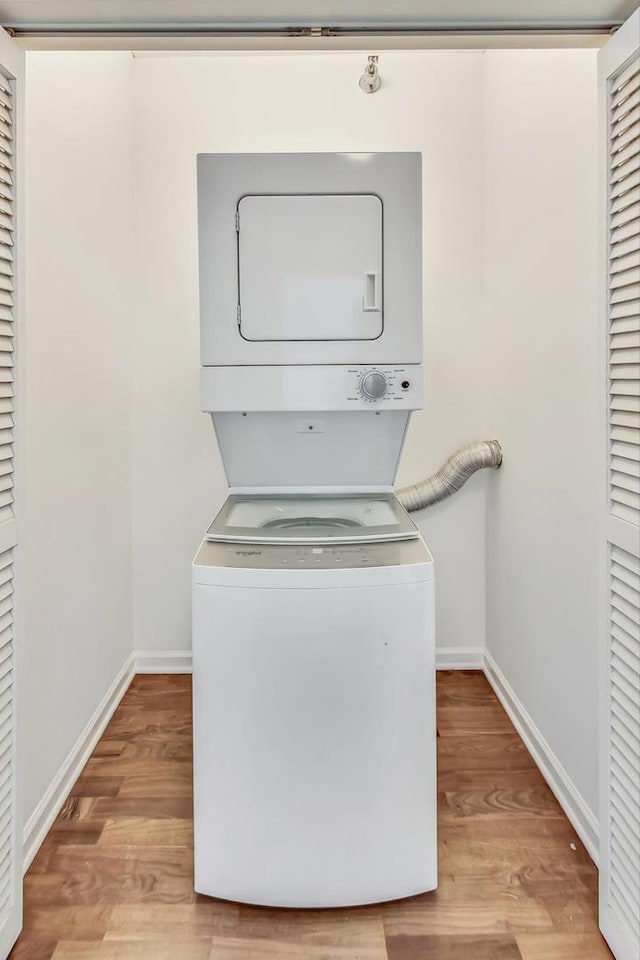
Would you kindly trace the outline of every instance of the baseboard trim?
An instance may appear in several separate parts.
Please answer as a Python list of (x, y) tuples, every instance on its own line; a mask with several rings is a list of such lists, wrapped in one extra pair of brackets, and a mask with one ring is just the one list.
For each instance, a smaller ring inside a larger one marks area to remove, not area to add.
[(506, 679), (500, 668), (489, 653), (484, 653), (484, 672), (493, 689), (536, 764), (595, 864), (598, 865), (598, 820), (579, 792), (575, 785)]
[[(192, 658), (191, 651), (135, 651), (134, 656), (135, 672), (148, 674), (155, 673), (192, 673)], [(436, 648), (436, 669), (441, 670), (464, 669), (474, 669), (481, 670), (483, 666), (483, 649), (474, 647)]]
[(133, 655), (136, 673), (148, 674), (165, 673), (171, 674), (192, 673), (192, 655), (190, 650), (150, 651), (137, 650)]
[(483, 648), (479, 647), (436, 647), (436, 670), (482, 670), (484, 662), (483, 658), (484, 652)]
[(23, 873), (27, 870), (35, 856), (59, 812), (69, 795), (74, 784), (84, 767), (134, 676), (134, 658), (131, 653), (82, 732), (34, 811), (25, 825), (23, 833)]

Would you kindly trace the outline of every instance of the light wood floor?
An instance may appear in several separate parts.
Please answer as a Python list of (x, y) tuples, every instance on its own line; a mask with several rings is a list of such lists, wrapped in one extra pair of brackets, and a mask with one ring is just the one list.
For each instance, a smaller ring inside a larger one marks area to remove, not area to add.
[(439, 787), (439, 886), (437, 892), (381, 906), (327, 911), (278, 910), (240, 906), (194, 895), (192, 884), (190, 678), (183, 676), (140, 676), (136, 677), (25, 878), (25, 927), (11, 960), (267, 960), (543, 960), (601, 960), (612, 957), (598, 932), (596, 917), (597, 874), (593, 864), (534, 765), (481, 672), (447, 672), (438, 675)]

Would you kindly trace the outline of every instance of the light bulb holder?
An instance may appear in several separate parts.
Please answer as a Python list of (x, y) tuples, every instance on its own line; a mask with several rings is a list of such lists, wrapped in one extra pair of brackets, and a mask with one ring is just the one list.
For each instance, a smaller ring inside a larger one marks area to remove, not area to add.
[(359, 81), (360, 88), (363, 92), (369, 94), (374, 93), (381, 87), (381, 80), (378, 71), (378, 55), (370, 55), (364, 72)]

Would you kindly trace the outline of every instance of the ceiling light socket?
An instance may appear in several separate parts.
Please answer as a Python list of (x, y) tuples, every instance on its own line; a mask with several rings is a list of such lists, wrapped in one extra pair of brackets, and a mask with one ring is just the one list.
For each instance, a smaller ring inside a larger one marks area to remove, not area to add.
[(359, 81), (360, 88), (363, 92), (369, 94), (374, 93), (381, 87), (381, 80), (378, 71), (378, 55), (369, 55), (367, 65), (364, 72)]

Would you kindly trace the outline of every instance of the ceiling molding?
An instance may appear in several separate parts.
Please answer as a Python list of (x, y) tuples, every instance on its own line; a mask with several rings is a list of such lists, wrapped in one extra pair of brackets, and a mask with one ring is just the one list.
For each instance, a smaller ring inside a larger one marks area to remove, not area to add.
[(509, 38), (509, 44), (523, 43), (512, 38), (523, 38), (538, 46), (542, 37), (555, 46), (558, 38), (565, 37), (570, 45), (577, 44), (576, 37), (584, 37), (584, 45), (591, 45), (591, 38), (604, 38), (623, 21), (638, 0), (428, 0), (353, 0), (270, 0), (266, 16), (264, 0), (27, 0), (0, 0), (0, 24), (27, 49), (76, 49), (85, 46), (95, 49), (134, 48), (140, 45), (207, 45), (211, 49), (268, 43), (301, 49), (320, 43), (321, 49), (360, 48), (361, 44), (413, 48), (452, 47), (452, 38), (461, 38), (470, 45), (505, 45), (500, 38)]
[(320, 25), (257, 23), (252, 24), (190, 23), (113, 23), (1, 24), (11, 36), (65, 38), (82, 36), (91, 37), (137, 36), (174, 37), (240, 37), (341, 38), (361, 36), (428, 36), (455, 35), (540, 34), (585, 33), (607, 33), (619, 26), (618, 22), (584, 19), (563, 21), (475, 22), (417, 22), (394, 24), (385, 23)]

